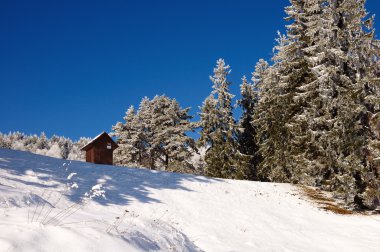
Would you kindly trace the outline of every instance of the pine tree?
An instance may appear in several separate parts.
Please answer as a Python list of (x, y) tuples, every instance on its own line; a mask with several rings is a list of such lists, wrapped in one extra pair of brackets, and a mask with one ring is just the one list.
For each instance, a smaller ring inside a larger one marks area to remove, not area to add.
[[(354, 203), (360, 207), (375, 207), (379, 205), (379, 165), (375, 156), (379, 154), (378, 116), (379, 106), (379, 93), (378, 89), (379, 79), (379, 42), (374, 39), (373, 18), (366, 19), (365, 1), (349, 0), (316, 0), (302, 1), (294, 0), (286, 10), (290, 23), (287, 27), (287, 34), (280, 37), (274, 58), (275, 62), (266, 74), (261, 85), (261, 97), (256, 111), (260, 152), (264, 158), (259, 170), (268, 180), (299, 182), (305, 184), (320, 185), (324, 188), (332, 191), (348, 203)], [(278, 83), (273, 81), (271, 72), (278, 76)], [(267, 115), (261, 115), (266, 109)], [(265, 88), (271, 85), (271, 89)]]
[(361, 187), (360, 194), (358, 198), (360, 202), (367, 207), (374, 209), (380, 205), (380, 124), (380, 72), (380, 66), (379, 62), (380, 56), (380, 41), (374, 39), (373, 30), (373, 17), (365, 23), (367, 30), (368, 28), (371, 32), (366, 35), (367, 43), (362, 43), (363, 50), (368, 56), (364, 58), (369, 59), (366, 65), (362, 66), (361, 69), (366, 69), (366, 76), (360, 82), (366, 92), (362, 92), (362, 100), (367, 111), (361, 114), (361, 119), (368, 130), (367, 132), (368, 138), (364, 149), (366, 166), (360, 178), (361, 182)]
[(299, 59), (295, 52), (297, 47), (292, 39), (285, 35), (279, 34), (277, 41), (278, 45), (275, 48), (274, 65), (267, 69), (264, 68), (265, 62), (261, 60), (256, 67), (256, 74), (262, 83), (257, 85), (261, 95), (260, 102), (258, 103), (255, 122), (258, 128), (259, 151), (263, 158), (258, 170), (261, 179), (279, 182), (290, 182), (292, 178), (292, 162), (290, 152), (290, 141), (292, 132), (290, 121), (297, 108), (294, 98), (296, 94), (296, 89), (299, 84), (298, 82), (300, 74), (301, 64)]
[[(372, 132), (369, 121), (374, 112), (374, 106), (378, 101), (379, 95), (370, 82), (375, 63), (374, 59), (378, 53), (372, 50), (374, 41), (371, 26), (366, 32), (364, 28), (367, 24), (372, 24), (372, 19), (364, 20), (367, 14), (364, 8), (365, 1), (337, 0), (335, 1), (326, 1), (322, 10), (318, 11), (319, 15), (314, 17), (319, 25), (313, 29), (309, 24), (310, 33), (315, 30), (315, 46), (309, 50), (309, 61), (317, 78), (316, 82), (319, 86), (317, 101), (313, 105), (314, 116), (309, 127), (313, 131), (315, 141), (309, 147), (314, 154), (313, 163), (318, 167), (316, 177), (323, 187), (332, 191), (338, 196), (343, 197), (347, 203), (354, 203), (361, 208), (366, 204), (363, 199), (370, 183), (364, 181), (372, 169), (367, 157), (372, 157), (369, 144), (372, 140), (377, 141)], [(378, 201), (378, 196), (371, 201)], [(368, 101), (367, 97), (371, 97)]]
[(200, 111), (199, 116), (200, 116), (200, 120), (197, 127), (201, 128), (200, 134), (200, 138), (198, 140), (198, 145), (207, 148), (212, 147), (214, 144), (214, 132), (216, 131), (217, 125), (217, 101), (214, 97), (212, 94), (206, 98), (203, 103), (201, 107), (199, 107)]
[(187, 132), (192, 131), (194, 127), (190, 120), (192, 118), (189, 114), (189, 108), (182, 109), (176, 100), (163, 95), (164, 96), (155, 96), (151, 101), (146, 97), (142, 99), (138, 111), (131, 106), (124, 117), (125, 123), (120, 122), (113, 126), (113, 135), (117, 137), (119, 145), (119, 151), (115, 153), (116, 160), (122, 165), (132, 165), (142, 167), (148, 167), (152, 169), (157, 169), (181, 171), (188, 171), (192, 168), (189, 162), (192, 149), (195, 148), (193, 139), (187, 136)]
[(0, 133), (0, 148), (7, 148), (11, 149), (27, 151), (41, 155), (44, 155), (59, 158), (74, 160), (84, 160), (84, 152), (80, 149), (87, 144), (91, 140), (88, 138), (80, 138), (80, 140), (75, 142), (68, 138), (63, 137), (54, 135), (49, 139), (48, 139), (43, 131), (39, 136), (35, 134), (33, 135), (27, 135), (23, 133), (17, 132), (11, 132), (8, 134), (4, 134)]
[(43, 131), (40, 135), (40, 136), (37, 142), (36, 147), (38, 149), (47, 149), (48, 147), (48, 141), (45, 133)]
[(139, 122), (136, 113), (135, 109), (132, 105), (127, 111), (125, 117), (124, 116), (125, 123), (118, 122), (115, 126), (112, 127), (113, 132), (112, 135), (116, 137), (119, 147), (115, 153), (115, 163), (121, 165), (131, 165), (138, 166), (142, 164), (141, 150), (140, 146), (143, 145), (139, 133)]
[[(258, 90), (260, 97), (254, 112), (254, 125), (257, 130), (256, 140), (259, 147), (258, 152), (262, 159), (257, 168), (257, 174), (259, 179), (263, 181), (287, 181), (288, 175), (283, 168), (284, 167), (283, 158), (284, 155), (282, 151), (284, 144), (281, 139), (281, 131), (280, 131), (282, 124), (281, 119), (283, 115), (282, 110), (282, 106), (279, 105), (280, 101), (278, 90), (279, 75), (277, 73), (276, 65), (269, 67), (269, 64), (265, 60), (260, 60), (257, 64), (253, 76), (254, 86), (256, 90)], [(282, 35), (278, 40), (279, 44), (282, 45)]]
[(214, 75), (210, 77), (213, 84), (213, 91), (203, 104), (200, 115), (201, 119), (200, 123), (201, 129), (199, 144), (208, 148), (205, 155), (205, 160), (206, 164), (205, 171), (206, 175), (223, 178), (231, 178), (240, 179), (247, 178), (249, 174), (246, 168), (248, 166), (239, 164), (244, 159), (238, 159), (243, 156), (238, 152), (237, 140), (236, 142), (237, 129), (235, 121), (233, 117), (233, 111), (232, 100), (234, 96), (229, 91), (230, 83), (227, 78), (230, 71), (230, 66), (226, 65), (223, 59), (219, 59), (214, 70)]
[(154, 128), (152, 120), (152, 108), (150, 99), (148, 97), (144, 97), (140, 103), (138, 113), (138, 119), (141, 129), (139, 132), (140, 137), (143, 144), (142, 147), (142, 157), (143, 155), (142, 166), (147, 167), (151, 169), (156, 169), (156, 159), (155, 155), (156, 151), (152, 146), (152, 140), (154, 132)]
[(260, 157), (257, 152), (258, 148), (256, 141), (256, 130), (253, 123), (254, 114), (255, 107), (258, 101), (257, 92), (255, 92), (252, 84), (248, 83), (247, 78), (243, 75), (242, 82), (240, 87), (241, 91), (241, 98), (238, 103), (242, 110), (242, 114), (238, 124), (238, 129), (237, 138), (239, 150), (242, 155), (245, 155), (246, 162), (242, 164), (249, 166), (241, 168), (249, 171), (248, 178), (256, 180), (257, 178), (257, 166), (260, 160)]
[[(373, 115), (378, 114), (379, 94), (376, 88), (380, 82), (374, 78), (374, 73), (379, 54), (378, 48), (374, 48), (378, 42), (374, 40), (373, 22), (373, 18), (366, 19), (367, 13), (365, 9), (365, 1), (345, 0), (347, 1), (335, 1), (331, 3), (332, 7), (330, 15), (336, 22), (332, 22), (332, 27), (336, 27), (335, 40), (335, 49), (340, 48), (339, 57), (336, 61), (340, 63), (341, 67), (340, 71), (344, 77), (339, 88), (347, 92), (341, 92), (342, 99), (339, 104), (339, 112), (337, 116), (342, 122), (344, 140), (341, 144), (343, 153), (340, 157), (339, 161), (340, 166), (337, 175), (333, 178), (337, 184), (336, 187), (345, 197), (348, 202), (354, 201), (355, 204), (359, 206), (374, 207), (379, 206), (380, 195), (379, 178), (378, 174), (379, 170), (371, 160), (371, 152), (375, 151), (371, 147), (371, 143), (375, 143), (379, 141), (374, 135), (370, 123), (370, 119)], [(338, 55), (334, 55), (335, 60)], [(343, 105), (346, 109), (342, 110)]]
[(155, 156), (163, 165), (165, 170), (172, 170), (179, 171), (183, 169), (183, 166), (188, 167), (190, 166), (189, 159), (191, 156), (191, 150), (195, 148), (194, 140), (187, 135), (187, 132), (193, 131), (193, 124), (189, 121), (192, 117), (189, 113), (190, 108), (182, 109), (176, 100), (163, 95), (154, 97), (151, 103), (152, 110), (151, 115), (153, 115), (152, 120), (152, 133), (151, 148), (154, 149)]
[(63, 159), (67, 159), (70, 153), (70, 151), (72, 148), (73, 144), (71, 140), (67, 138), (63, 137), (59, 137), (59, 140), (58, 145), (60, 149), (61, 150), (60, 155)]

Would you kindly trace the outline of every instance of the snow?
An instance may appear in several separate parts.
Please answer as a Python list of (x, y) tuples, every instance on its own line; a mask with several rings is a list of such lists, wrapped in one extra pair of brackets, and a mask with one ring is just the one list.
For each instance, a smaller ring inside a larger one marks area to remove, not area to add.
[(75, 161), (67, 163), (63, 160), (46, 157), (20, 151), (0, 149), (0, 251), (208, 251), (222, 252), (227, 251), (380, 251), (380, 216), (353, 215), (349, 216), (338, 215), (321, 210), (302, 196), (297, 187), (287, 184), (281, 184), (225, 180), (194, 176), (112, 166), (97, 165)]
[(69, 180), (73, 178), (73, 176), (77, 175), (77, 173), (70, 173), (68, 177), (66, 178)]

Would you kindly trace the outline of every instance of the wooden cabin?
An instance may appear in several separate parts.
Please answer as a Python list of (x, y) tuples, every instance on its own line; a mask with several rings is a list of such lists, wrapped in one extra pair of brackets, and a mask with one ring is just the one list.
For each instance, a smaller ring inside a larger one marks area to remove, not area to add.
[(89, 162), (97, 164), (102, 164), (113, 165), (113, 152), (118, 146), (113, 140), (106, 132), (102, 132), (101, 134), (96, 137), (80, 150), (85, 151), (86, 151), (86, 162)]

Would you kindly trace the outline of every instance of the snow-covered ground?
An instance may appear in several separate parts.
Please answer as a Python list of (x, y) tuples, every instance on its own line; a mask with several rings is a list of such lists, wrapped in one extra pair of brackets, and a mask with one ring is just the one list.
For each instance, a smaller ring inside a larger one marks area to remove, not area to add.
[(0, 251), (179, 251), (324, 251), (380, 251), (380, 216), (343, 216), (323, 211), (308, 201), (291, 185), (214, 179), (202, 177), (92, 164), (56, 159), (19, 151), (0, 149)]

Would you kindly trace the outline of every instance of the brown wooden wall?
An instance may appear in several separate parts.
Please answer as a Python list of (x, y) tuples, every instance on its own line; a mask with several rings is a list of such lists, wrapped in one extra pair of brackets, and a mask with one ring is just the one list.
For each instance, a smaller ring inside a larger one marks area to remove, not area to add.
[(90, 162), (98, 164), (105, 164), (112, 165), (113, 163), (113, 152), (118, 146), (109, 135), (105, 132), (104, 132), (98, 136), (85, 146), (81, 149), (85, 151), (86, 151), (86, 162)]
[(106, 139), (106, 138), (102, 138), (100, 139), (94, 143), (92, 147), (86, 151), (86, 162), (90, 162), (98, 164), (105, 164), (112, 165), (113, 163), (113, 149), (107, 149), (107, 145), (111, 142)]
[(86, 151), (86, 162), (90, 162), (94, 163), (94, 149), (92, 148)]
[(113, 163), (113, 151), (111, 150), (106, 149), (106, 147), (102, 146), (97, 146), (95, 147), (94, 148), (94, 154), (95, 152), (94, 159), (94, 163), (101, 164), (108, 164), (112, 165)]

